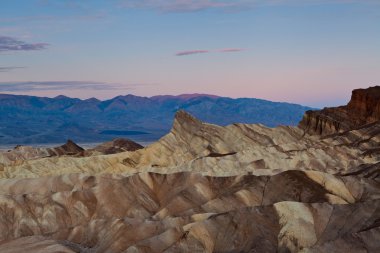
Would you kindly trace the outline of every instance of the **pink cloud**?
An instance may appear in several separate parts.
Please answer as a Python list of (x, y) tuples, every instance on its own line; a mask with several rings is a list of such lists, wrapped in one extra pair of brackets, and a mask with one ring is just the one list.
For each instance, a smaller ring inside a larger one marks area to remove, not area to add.
[(232, 52), (238, 52), (245, 51), (245, 49), (241, 48), (227, 48), (218, 50), (217, 51), (221, 53)]
[(207, 50), (190, 50), (186, 51), (181, 51), (176, 53), (175, 55), (178, 56), (183, 56), (197, 54), (208, 53), (211, 51)]
[(192, 50), (180, 51), (175, 54), (177, 56), (183, 56), (196, 54), (200, 54), (216, 52), (221, 53), (229, 53), (245, 51), (245, 49), (241, 48), (223, 48), (225, 49), (211, 50)]

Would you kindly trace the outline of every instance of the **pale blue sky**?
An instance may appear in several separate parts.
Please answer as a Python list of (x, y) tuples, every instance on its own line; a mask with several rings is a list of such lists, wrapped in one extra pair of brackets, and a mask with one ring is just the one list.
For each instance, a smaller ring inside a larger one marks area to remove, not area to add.
[[(380, 0), (258, 0), (228, 1), (206, 0), (137, 0), (2, 0), (0, 4), (0, 92), (49, 96), (61, 94), (84, 98), (91, 97), (106, 98), (129, 93), (146, 96), (161, 94), (206, 93), (234, 97), (254, 97), (279, 101), (292, 102), (321, 107), (345, 103), (352, 89), (380, 84)], [(73, 85), (45, 86), (46, 82), (63, 83), (73, 82)], [(29, 87), (25, 82), (33, 82)]]

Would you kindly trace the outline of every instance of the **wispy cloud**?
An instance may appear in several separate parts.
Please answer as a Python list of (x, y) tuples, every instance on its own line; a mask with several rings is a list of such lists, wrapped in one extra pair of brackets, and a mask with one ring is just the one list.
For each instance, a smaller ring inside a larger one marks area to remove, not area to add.
[(238, 52), (245, 51), (245, 49), (241, 48), (227, 48), (223, 49), (220, 49), (216, 51), (222, 53), (233, 52)]
[(245, 49), (241, 48), (223, 48), (225, 49), (209, 50), (192, 50), (180, 51), (176, 53), (175, 52), (175, 56), (185, 56), (197, 54), (203, 54), (216, 52), (217, 53), (229, 53), (245, 51)]
[(0, 82), (0, 92), (19, 92), (42, 91), (48, 91), (71, 90), (106, 90), (125, 89), (132, 88), (138, 86), (138, 84), (119, 84), (102, 82), (80, 81), (44, 81), (42, 82)]
[(207, 50), (188, 50), (186, 51), (180, 51), (175, 54), (177, 56), (183, 56), (197, 54), (209, 53), (211, 51)]
[(11, 71), (15, 69), (22, 69), (26, 67), (17, 67), (11, 66), (9, 67), (0, 67), (0, 72), (7, 72)]
[(0, 52), (7, 51), (26, 51), (41, 50), (45, 49), (50, 45), (46, 43), (29, 43), (19, 40), (15, 38), (6, 36), (1, 36), (0, 34)]

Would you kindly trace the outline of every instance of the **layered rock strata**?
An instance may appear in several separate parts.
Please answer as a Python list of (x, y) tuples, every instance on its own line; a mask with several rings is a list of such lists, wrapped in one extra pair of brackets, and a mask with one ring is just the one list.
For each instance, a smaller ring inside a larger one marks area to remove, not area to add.
[(380, 244), (372, 240), (380, 236), (379, 222), (380, 216), (380, 188), (378, 182), (371, 179), (362, 179), (354, 177), (338, 177), (319, 172), (288, 171), (272, 176), (207, 177), (194, 173), (157, 174), (151, 173), (142, 173), (127, 177), (106, 174), (98, 176), (75, 174), (44, 178), (4, 180), (0, 182), (2, 186), (0, 194), (0, 252), (18, 252), (20, 245), (33, 244), (37, 250), (29, 252), (211, 252), (324, 252), (328, 251), (343, 252), (349, 248), (361, 251), (375, 252), (380, 249)]
[(320, 111), (307, 111), (303, 119), (300, 123), (300, 127), (310, 134), (314, 134), (327, 135), (351, 130), (362, 126), (368, 124), (376, 122), (380, 120), (380, 85), (366, 89), (358, 89), (353, 91), (351, 99), (348, 105), (335, 108), (326, 108)]

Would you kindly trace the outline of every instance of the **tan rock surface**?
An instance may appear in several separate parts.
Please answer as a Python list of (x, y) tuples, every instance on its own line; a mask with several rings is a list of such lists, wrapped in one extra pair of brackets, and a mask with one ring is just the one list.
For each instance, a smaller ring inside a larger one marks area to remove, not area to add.
[[(350, 177), (336, 177), (319, 172), (313, 172), (311, 178), (308, 173), (297, 171), (287, 171), (274, 176), (261, 176), (207, 177), (193, 173), (158, 174), (144, 173), (127, 177), (106, 174), (98, 176), (76, 174), (30, 179), (5, 179), (1, 181), (0, 204), (0, 249), (10, 247), (8, 242), (20, 238), (34, 236), (42, 236), (48, 241), (41, 243), (35, 241), (36, 247), (55, 244), (52, 248), (75, 245), (98, 252), (219, 252), (223, 249), (229, 252), (247, 252), (250, 248), (263, 252), (274, 252), (288, 249), (295, 253), (302, 248), (313, 247), (318, 240), (320, 247), (327, 247), (324, 243), (331, 243), (329, 239), (346, 240), (345, 235), (370, 231), (376, 235), (380, 235), (377, 227), (372, 227), (380, 217), (380, 186), (375, 180)], [(328, 187), (336, 181), (341, 181), (339, 192), (331, 192)], [(336, 215), (334, 209), (338, 213), (334, 220), (337, 224), (329, 228), (328, 216)], [(325, 183), (321, 184), (320, 178), (324, 178)], [(347, 208), (340, 207), (343, 202)]]
[(32, 236), (28, 237), (25, 237), (6, 242), (0, 243), (0, 252), (5, 253), (21, 253), (19, 252), (36, 253), (46, 252), (55, 253), (70, 253), (83, 252), (82, 247), (72, 245), (72, 243), (47, 239), (42, 236)]

